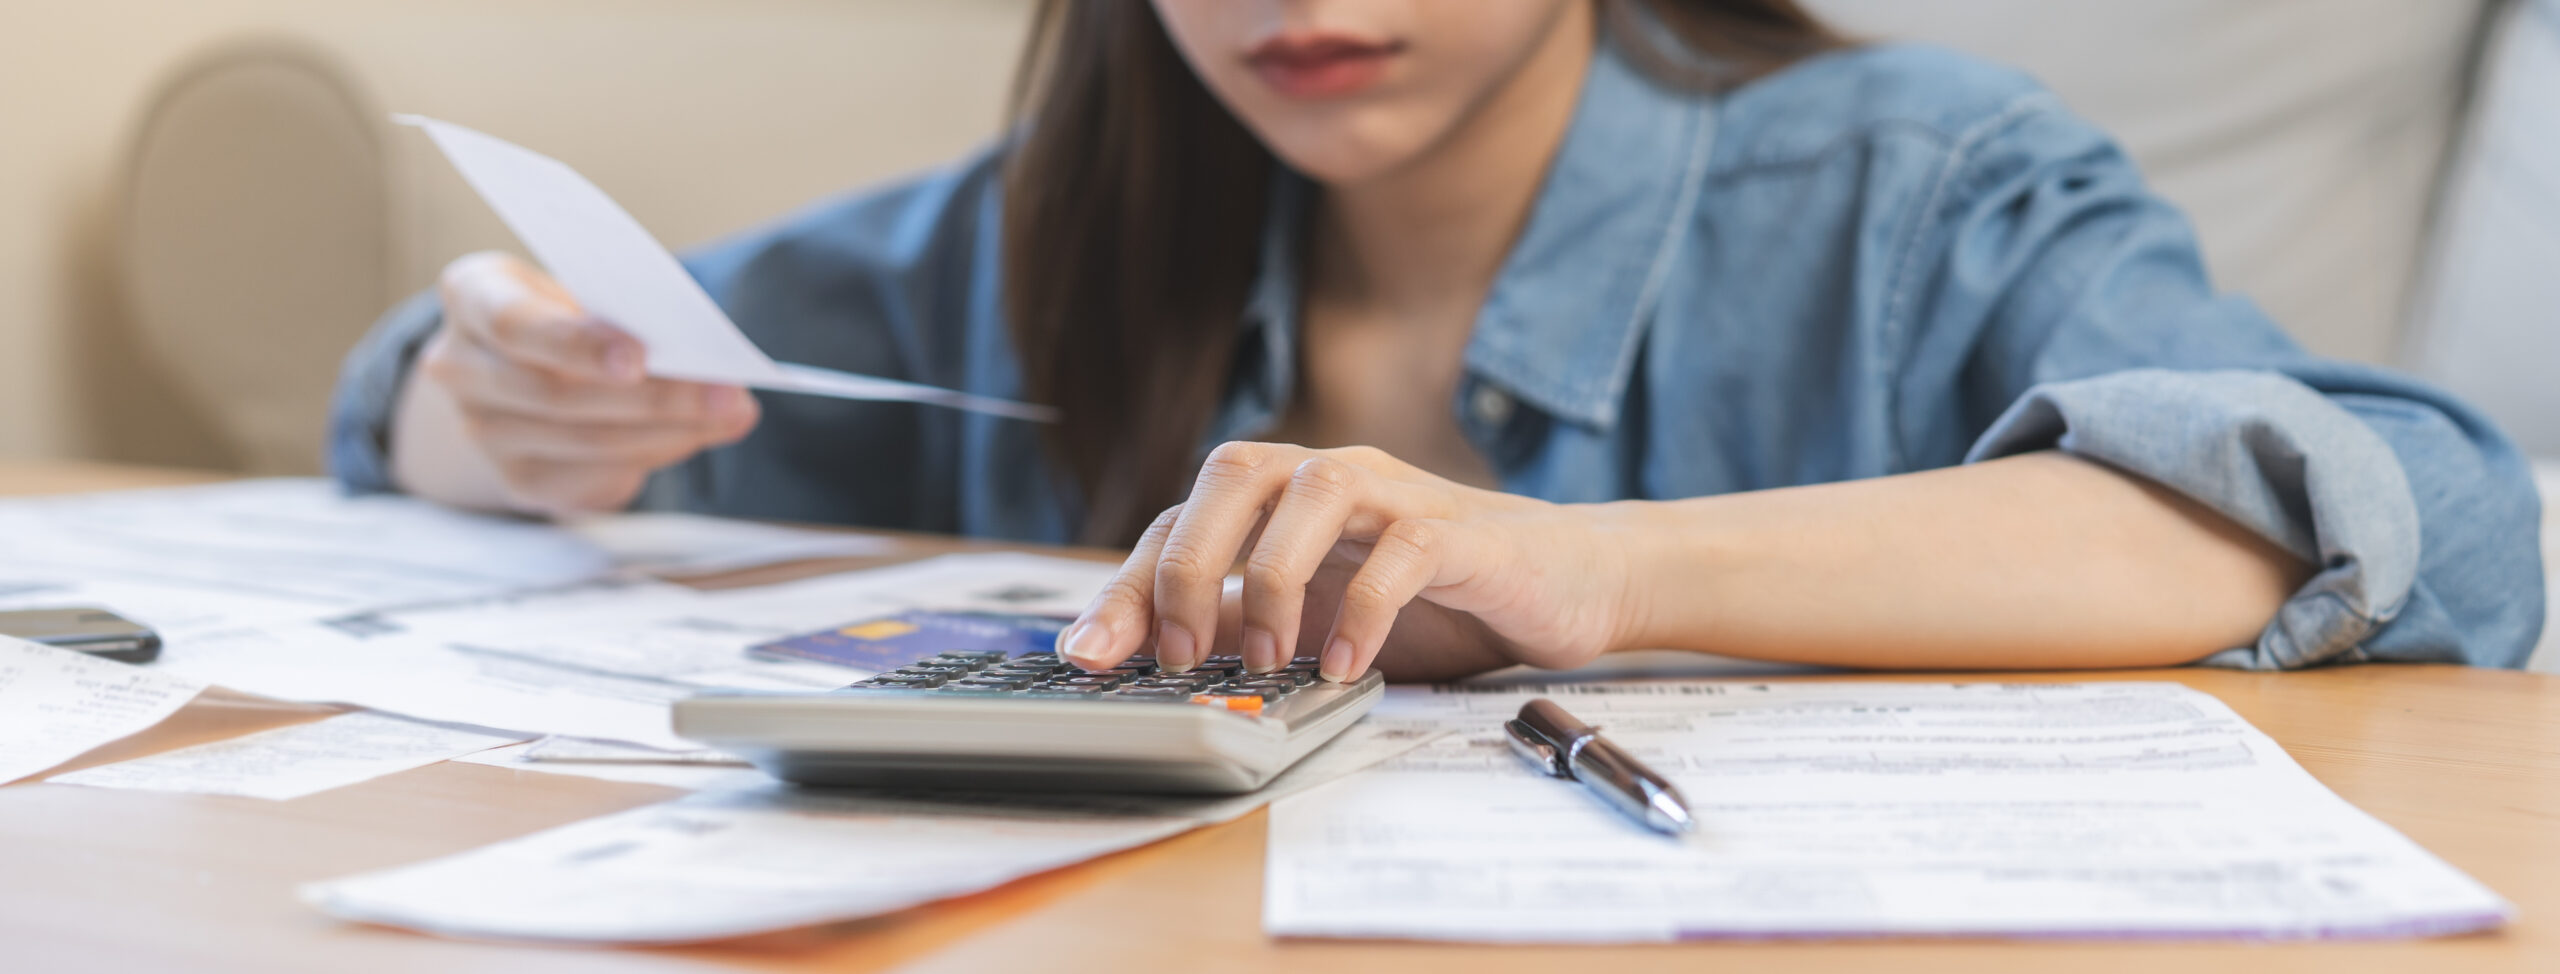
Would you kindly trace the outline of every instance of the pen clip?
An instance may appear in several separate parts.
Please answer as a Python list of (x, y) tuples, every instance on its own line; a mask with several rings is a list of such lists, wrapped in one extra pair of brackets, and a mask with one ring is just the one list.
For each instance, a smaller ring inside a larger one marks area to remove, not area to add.
[(1504, 726), (1512, 751), (1549, 777), (1572, 778), (1567, 762), (1570, 756), (1543, 737), (1538, 731), (1522, 721), (1514, 719), (1505, 722)]

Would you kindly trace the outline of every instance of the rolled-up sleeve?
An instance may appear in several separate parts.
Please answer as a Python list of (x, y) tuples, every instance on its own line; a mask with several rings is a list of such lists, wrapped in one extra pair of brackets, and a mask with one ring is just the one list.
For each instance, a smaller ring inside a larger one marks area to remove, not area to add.
[(433, 290), (416, 295), (385, 313), (345, 358), (331, 404), (328, 428), (327, 462), (329, 473), (352, 491), (385, 492), (395, 489), (390, 476), (389, 448), (390, 428), (403, 385), (422, 346), (441, 323), (441, 307)]
[(2053, 448), (2139, 476), (2184, 494), (2302, 558), (2315, 573), (2269, 621), (2255, 644), (2209, 655), (2205, 664), (2272, 669), (2351, 661), (2432, 661), (2520, 667), (2543, 625), (2538, 499), (2525, 460), (2483, 416), (2448, 395), (2390, 370), (2320, 359), (2301, 351), (2251, 302), (2214, 292), (2187, 222), (2147, 190), (2120, 149), (2039, 95), (1953, 145), (1944, 179), (1910, 263), (1906, 396), (1955, 387), (1979, 422), (1967, 462)]

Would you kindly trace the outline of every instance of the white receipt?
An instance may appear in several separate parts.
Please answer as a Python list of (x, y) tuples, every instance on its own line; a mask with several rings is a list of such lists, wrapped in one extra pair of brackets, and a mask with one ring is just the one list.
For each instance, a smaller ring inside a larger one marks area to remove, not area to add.
[(93, 767), (48, 779), (53, 783), (97, 787), (242, 796), (280, 801), (298, 798), (515, 742), (521, 738), (426, 724), (374, 713), (352, 712), (309, 723), (282, 727), (179, 749), (124, 762)]
[(1055, 409), (918, 384), (773, 361), (754, 345), (664, 246), (604, 192), (564, 163), (462, 126), (416, 115), (394, 115), (395, 121), (423, 129), (485, 201), (587, 311), (626, 330), (646, 347), (648, 371), (667, 378), (742, 385), (851, 399), (909, 401), (1023, 419), (1053, 420)]
[[(1884, 935), (2291, 938), (2433, 935), (2496, 927), (2511, 911), (2495, 894), (2329, 792), (2273, 742), (2212, 697), (2174, 684), (1986, 685), (1653, 682), (1492, 688), (1481, 693), (1394, 689), (1379, 718), (1461, 728), (1466, 735), (1276, 805), (1269, 836), (1264, 925), (1272, 935), (1496, 941), (1615, 942), (1731, 937)], [(1676, 782), (1700, 822), (1685, 841), (1646, 832), (1568, 781), (1537, 776), (1507, 749), (1495, 728), (1529, 698), (1548, 695)]]
[(1408, 729), (1359, 724), (1255, 794), (1233, 797), (874, 794), (765, 787), (713, 792), (594, 819), (429, 862), (303, 886), (305, 901), (340, 918), (473, 938), (580, 943), (671, 943), (715, 939), (875, 915), (974, 891), (1241, 815), (1276, 797), (1401, 753), (1432, 736)]
[(662, 575), (703, 575), (803, 560), (881, 555), (894, 551), (898, 543), (883, 536), (823, 530), (675, 512), (640, 512), (588, 517), (565, 523), (564, 529), (608, 552), (623, 571)]
[(155, 725), (196, 696), (204, 684), (186, 678), (0, 635), (0, 785), (56, 766), (92, 749)]
[(746, 787), (766, 780), (764, 775), (736, 757), (712, 750), (668, 751), (553, 736), (539, 741), (492, 749), (453, 759), (458, 763), (631, 783), (649, 784), (698, 791)]
[(699, 747), (671, 733), (669, 704), (703, 688), (829, 690), (866, 674), (819, 663), (762, 661), (744, 655), (752, 645), (874, 616), (918, 608), (1036, 613), (1073, 612), (1101, 589), (1115, 565), (1009, 553), (952, 555), (886, 568), (761, 587), (705, 592), (649, 580), (601, 582), (406, 611), (218, 632), (172, 643), (156, 666), (241, 691), (289, 700), (347, 704), (417, 718), (549, 735), (625, 742), (671, 752)]
[(315, 478), (244, 481), (204, 486), (20, 499), (0, 502), (0, 609), (95, 603), (152, 627), (175, 646), (191, 635), (284, 620), (310, 619), (386, 606), (464, 599), (591, 578), (614, 567), (608, 554), (586, 540), (543, 524), (464, 513), (393, 495), (349, 496), (333, 482)]
[(167, 651), (158, 667), (252, 694), (304, 702), (347, 704), (424, 720), (465, 724), (521, 732), (528, 736), (558, 734), (617, 740), (665, 749), (690, 749), (699, 746), (675, 736), (669, 725), (669, 704), (692, 692), (692, 687), (655, 679), (599, 672), (453, 648), (400, 632), (358, 633), (345, 627), (308, 623), (208, 635)]

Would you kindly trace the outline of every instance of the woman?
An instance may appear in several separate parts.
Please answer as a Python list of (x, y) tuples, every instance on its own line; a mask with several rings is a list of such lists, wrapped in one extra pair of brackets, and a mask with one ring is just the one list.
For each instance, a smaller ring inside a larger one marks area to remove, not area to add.
[[(1318, 654), (1325, 677), (1440, 677), (1517, 662), (1568, 668), (1618, 648), (1667, 647), (1859, 667), (2294, 666), (2371, 659), (2519, 664), (2540, 626), (2537, 505), (2518, 454), (2474, 411), (2398, 375), (2307, 357), (2246, 301), (2211, 291), (2190, 232), (2109, 140), (2020, 76), (1940, 51), (1843, 45), (1788, 0), (1049, 0), (1025, 64), (1016, 135), (990, 152), (913, 183), (850, 198), (699, 253), (692, 270), (775, 357), (1056, 404), (1065, 419), (1048, 427), (916, 407), (749, 393), (642, 376), (642, 350), (526, 266), (492, 255), (458, 260), (434, 294), (392, 313), (351, 357), (332, 450), (340, 477), (459, 504), (543, 512), (641, 505), (1135, 547), (1122, 573), (1059, 643), (1072, 660), (1102, 667), (1149, 648), (1176, 671), (1231, 640), (1255, 670)], [(1222, 597), (1222, 578), (1241, 560), (1241, 593)]]

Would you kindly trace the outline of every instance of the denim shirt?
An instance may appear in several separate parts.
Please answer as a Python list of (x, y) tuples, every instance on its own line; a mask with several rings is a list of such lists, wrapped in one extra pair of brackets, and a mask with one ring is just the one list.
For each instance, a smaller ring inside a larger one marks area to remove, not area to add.
[[(1660, 85), (1603, 45), (1559, 153), (1476, 322), (1451, 410), (1507, 491), (1562, 502), (1687, 497), (1888, 475), (2054, 448), (2145, 477), (2201, 502), (2319, 568), (2256, 640), (2205, 662), (2262, 669), (2370, 659), (2520, 666), (2542, 625), (2537, 499), (2520, 454), (2476, 411), (2399, 373), (2308, 356), (2247, 300), (2213, 290), (2187, 222), (2146, 188), (2121, 148), (2023, 75), (1938, 49), (1884, 45), (1829, 54), (1717, 96)], [(745, 331), (774, 358), (1018, 398), (1022, 387), (1000, 307), (998, 149), (907, 183), (837, 200), (692, 254), (688, 265)], [(926, 530), (1039, 542), (1069, 541), (1080, 513), (1029, 424), (926, 407), (759, 392), (765, 418), (750, 437), (660, 472), (640, 503), (726, 515)], [(1294, 386), (1302, 181), (1284, 174), (1226, 396), (1200, 448), (1272, 428)], [(401, 380), (438, 314), (430, 294), (392, 311), (350, 357), (333, 414), (332, 470), (356, 489), (389, 489), (384, 441)]]

